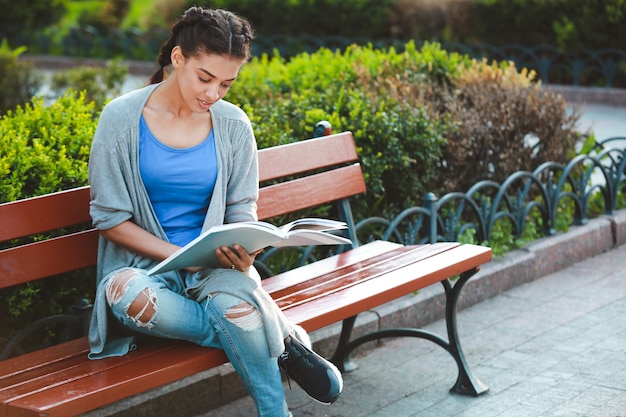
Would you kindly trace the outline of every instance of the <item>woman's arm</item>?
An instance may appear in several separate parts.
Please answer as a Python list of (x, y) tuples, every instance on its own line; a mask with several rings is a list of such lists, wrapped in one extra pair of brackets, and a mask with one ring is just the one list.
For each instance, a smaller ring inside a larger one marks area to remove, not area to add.
[(109, 229), (99, 231), (101, 235), (108, 240), (125, 247), (131, 251), (143, 256), (159, 261), (163, 260), (181, 248), (176, 245), (161, 239), (130, 221), (126, 221)]

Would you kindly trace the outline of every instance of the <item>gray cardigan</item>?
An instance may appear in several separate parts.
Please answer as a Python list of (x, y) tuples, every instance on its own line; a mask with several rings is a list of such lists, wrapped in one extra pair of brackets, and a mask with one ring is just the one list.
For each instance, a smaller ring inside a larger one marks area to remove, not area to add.
[[(140, 176), (139, 163), (139, 122), (142, 111), (150, 95), (159, 84), (155, 84), (132, 92), (110, 102), (102, 111), (92, 144), (89, 165), (89, 182), (91, 186), (90, 212), (95, 228), (105, 230), (130, 220), (152, 233), (166, 240), (166, 236), (157, 219)], [(215, 187), (203, 226), (203, 231), (218, 224), (256, 220), (256, 202), (258, 198), (258, 166), (256, 142), (249, 119), (242, 110), (221, 99), (210, 108), (217, 153), (218, 173)], [(98, 286), (89, 334), (91, 350), (90, 357), (95, 358), (124, 354), (135, 347), (133, 337), (115, 334), (109, 324), (104, 291), (104, 285), (111, 273), (121, 268), (129, 267), (148, 269), (157, 263), (153, 260), (141, 256), (101, 237), (99, 241), (97, 271)], [(253, 302), (261, 311), (276, 317), (265, 317), (277, 324), (277, 331), (285, 335), (269, 334), (270, 350), (277, 355), (283, 352), (282, 339), (292, 329), (279, 311), (266, 303), (272, 302), (262, 293), (259, 297), (258, 284), (249, 278), (247, 283), (234, 290), (235, 294)], [(204, 294), (208, 291), (229, 291), (229, 288), (218, 288), (227, 280), (215, 279), (215, 283), (207, 286), (206, 282), (210, 276), (209, 271), (189, 276), (186, 283), (176, 270), (159, 276), (173, 291), (187, 295), (189, 290), (203, 286), (208, 288), (195, 292)]]

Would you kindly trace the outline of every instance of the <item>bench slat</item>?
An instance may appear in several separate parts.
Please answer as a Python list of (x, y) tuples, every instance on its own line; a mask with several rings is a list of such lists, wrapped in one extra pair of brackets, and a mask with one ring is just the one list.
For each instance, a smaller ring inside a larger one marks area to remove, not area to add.
[(384, 285), (380, 285), (380, 280), (368, 280), (363, 282), (332, 293), (332, 296), (322, 296), (303, 304), (284, 308), (285, 315), (292, 320), (300, 324), (307, 330), (318, 329), (395, 299), (445, 279), (475, 268), (491, 260), (491, 248), (474, 245), (461, 245), (437, 255), (429, 257), (416, 264), (408, 264), (402, 268), (396, 269), (384, 274)]
[(226, 362), (227, 358), (221, 350), (204, 348), (187, 343), (168, 342), (155, 346), (143, 345), (141, 351), (132, 352), (122, 357), (94, 361), (84, 360), (81, 365), (36, 380), (31, 384), (20, 386), (12, 392), (8, 389), (6, 395), (14, 395), (12, 400), (8, 401), (6, 417), (14, 411), (20, 415), (38, 415), (60, 416), (75, 415), (162, 385), (216, 366)]
[(365, 186), (360, 165), (355, 164), (348, 166), (278, 184), (267, 186), (260, 189), (258, 207), (258, 219), (266, 219), (276, 216), (319, 205), (328, 203), (335, 200), (350, 197), (365, 192)]
[[(139, 357), (165, 354), (174, 347), (169, 341), (165, 342), (157, 341), (146, 346), (143, 353), (132, 352), (127, 356), (120, 358), (109, 358), (102, 360), (92, 361), (87, 359), (87, 342), (86, 338), (77, 339), (85, 349), (76, 350), (72, 355), (60, 356), (50, 363), (45, 363), (32, 369), (26, 369), (22, 372), (2, 381), (2, 387), (0, 391), (0, 398), (4, 401), (8, 398), (20, 396), (25, 392), (37, 391), (77, 379), (95, 375), (107, 370), (121, 366)], [(60, 364), (64, 365), (61, 369)]]
[(300, 284), (317, 277), (326, 271), (331, 272), (349, 266), (355, 266), (362, 262), (366, 262), (370, 257), (375, 257), (403, 246), (399, 244), (387, 241), (374, 241), (364, 245), (362, 245), (343, 253), (331, 257), (320, 259), (313, 263), (307, 264), (294, 269), (273, 276), (263, 280), (263, 288), (268, 292), (272, 294), (276, 294), (283, 289), (290, 286)]
[(278, 305), (283, 308), (301, 303), (317, 297), (329, 295), (346, 287), (358, 284), (404, 266), (409, 263), (417, 262), (427, 257), (439, 254), (458, 244), (444, 244), (446, 245), (406, 246), (401, 246), (393, 250), (366, 260), (356, 265), (346, 265), (336, 269), (321, 273), (317, 276), (310, 278), (309, 282), (289, 285), (281, 290), (272, 293)]
[(61, 362), (69, 358), (77, 356), (86, 356), (88, 351), (87, 338), (83, 337), (57, 345), (56, 345), (19, 356), (19, 360), (13, 360), (9, 359), (1, 362), (2, 366), (2, 375), (0, 375), (0, 387), (4, 387), (8, 379), (16, 376), (23, 372), (32, 371), (47, 366), (52, 363)]
[(26, 393), (36, 392), (64, 382), (70, 379), (68, 372), (72, 373), (73, 369), (80, 366), (85, 363), (86, 352), (82, 355), (78, 355), (64, 360), (49, 364), (44, 367), (30, 371), (21, 373), (12, 378), (6, 380), (2, 382), (2, 387), (0, 390), (0, 402), (9, 402), (22, 396)]
[(0, 242), (6, 241), (83, 223), (90, 223), (91, 219), (88, 210), (90, 199), (89, 186), (78, 188), (47, 195), (35, 197), (7, 203), (0, 204)]
[[(97, 250), (98, 232), (93, 229), (86, 231), (78, 232), (43, 241), (33, 243), (2, 250), (0, 250), (0, 289), (50, 276), (95, 265), (97, 260)], [(38, 259), (46, 259), (46, 262), (37, 262)]]
[(260, 181), (262, 182), (293, 175), (320, 168), (338, 165), (349, 162), (353, 162), (359, 160), (351, 132), (343, 132), (336, 134), (268, 148), (260, 149), (258, 153)]

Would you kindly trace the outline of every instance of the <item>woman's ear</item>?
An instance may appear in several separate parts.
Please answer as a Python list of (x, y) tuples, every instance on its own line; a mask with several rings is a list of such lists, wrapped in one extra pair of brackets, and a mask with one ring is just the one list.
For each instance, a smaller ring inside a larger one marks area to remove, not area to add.
[(180, 65), (184, 63), (185, 59), (185, 58), (180, 47), (181, 46), (176, 46), (172, 49), (171, 56), (171, 62), (174, 68), (176, 68)]

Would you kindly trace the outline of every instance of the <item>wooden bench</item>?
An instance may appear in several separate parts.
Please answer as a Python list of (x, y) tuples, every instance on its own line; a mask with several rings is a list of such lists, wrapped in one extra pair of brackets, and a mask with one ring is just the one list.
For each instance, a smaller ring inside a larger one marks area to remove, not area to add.
[[(262, 183), (272, 182), (261, 187), (258, 215), (264, 219), (331, 202), (337, 203), (340, 215), (350, 226), (348, 235), (354, 243), (354, 248), (345, 252), (266, 279), (262, 284), (289, 318), (311, 331), (344, 320), (340, 344), (332, 359), (344, 370), (351, 351), (360, 344), (380, 337), (415, 336), (433, 341), (448, 351), (457, 363), (459, 372), (453, 391), (476, 396), (488, 388), (472, 374), (463, 356), (456, 329), (456, 303), (463, 285), (482, 265), (491, 260), (491, 249), (481, 246), (453, 243), (406, 246), (382, 240), (358, 246), (348, 198), (364, 192), (365, 185), (351, 133), (345, 132), (258, 151)], [(157, 340), (122, 357), (91, 361), (87, 359), (88, 341), (84, 337), (0, 362), (0, 416), (69, 416), (86, 412), (225, 363), (227, 359), (221, 350), (203, 348), (183, 342)], [(0, 289), (91, 266), (96, 263), (97, 231), (92, 229), (0, 250)], [(447, 339), (418, 329), (385, 330), (350, 341), (350, 333), (357, 314), (438, 282), (442, 283), (446, 293)], [(0, 243), (88, 222), (89, 188), (84, 187), (0, 205)]]

